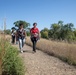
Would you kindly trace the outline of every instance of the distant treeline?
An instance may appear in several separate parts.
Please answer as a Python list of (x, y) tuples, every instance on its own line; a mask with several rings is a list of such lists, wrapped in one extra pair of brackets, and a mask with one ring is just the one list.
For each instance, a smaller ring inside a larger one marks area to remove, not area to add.
[(45, 27), (42, 31), (41, 29), (41, 37), (43, 38), (57, 40), (61, 40), (74, 41), (75, 40), (76, 42), (76, 29), (74, 28), (74, 24), (71, 23), (63, 24), (63, 21), (58, 21), (58, 23), (55, 23), (51, 24), (51, 25), (50, 29), (46, 28)]
[[(45, 28), (39, 32), (41, 32), (41, 37), (47, 39), (60, 40), (72, 41), (76, 41), (76, 28), (74, 28), (74, 24), (72, 23), (70, 23), (64, 24), (63, 21), (58, 21), (58, 23), (55, 23), (51, 24), (50, 28), (48, 29), (49, 28)], [(24, 29), (25, 27), (28, 37), (30, 34), (30, 23), (29, 23), (25, 21), (20, 20), (18, 21), (17, 21), (13, 23), (15, 28), (18, 28), (20, 23), (23, 23), (24, 25)], [(11, 34), (11, 30), (8, 30), (10, 29), (6, 30), (5, 31), (6, 34)], [(14, 27), (10, 28), (12, 29)]]

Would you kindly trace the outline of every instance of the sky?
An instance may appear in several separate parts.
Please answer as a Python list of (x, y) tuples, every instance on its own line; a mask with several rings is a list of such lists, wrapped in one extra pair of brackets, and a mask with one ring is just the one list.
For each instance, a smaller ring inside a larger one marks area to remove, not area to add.
[(48, 30), (51, 26), (51, 24), (56, 23), (60, 20), (64, 22), (64, 24), (69, 23), (73, 23), (75, 28), (76, 28), (76, 0), (0, 0), (0, 29), (3, 29), (4, 18), (6, 18), (6, 29), (11, 29), (14, 25), (13, 23), (16, 21), (21, 20), (25, 21), (29, 23), (30, 23), (30, 28), (34, 26), (32, 24), (35, 22), (37, 22), (37, 26), (39, 29), (40, 30), (45, 29), (43, 28), (48, 28)]

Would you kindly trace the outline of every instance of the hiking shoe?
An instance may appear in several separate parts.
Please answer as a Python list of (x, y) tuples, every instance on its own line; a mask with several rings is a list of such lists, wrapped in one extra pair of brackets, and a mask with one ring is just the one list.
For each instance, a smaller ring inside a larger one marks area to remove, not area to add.
[(21, 49), (21, 53), (23, 53), (23, 51)]
[(33, 53), (36, 53), (36, 51), (33, 51)]

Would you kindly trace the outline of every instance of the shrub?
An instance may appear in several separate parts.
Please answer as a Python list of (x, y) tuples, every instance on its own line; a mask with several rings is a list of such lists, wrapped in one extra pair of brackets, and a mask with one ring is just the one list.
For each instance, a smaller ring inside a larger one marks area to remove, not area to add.
[(30, 32), (29, 31), (26, 32), (28, 37), (29, 35), (30, 37)]
[[(2, 39), (0, 39), (0, 58), (1, 64), (0, 65), (2, 73), (2, 75), (24, 75), (25, 72), (23, 71), (25, 71), (23, 63), (23, 60), (19, 57), (19, 53), (17, 49), (18, 48), (15, 48), (9, 44), (9, 42), (4, 38)], [(2, 66), (2, 67), (1, 68), (1, 66)]]
[(17, 48), (15, 48), (9, 45), (10, 46), (6, 48), (6, 51), (4, 56), (3, 59), (2, 67), (3, 75), (24, 75), (24, 68), (22, 60), (18, 55), (18, 51)]
[(46, 31), (42, 32), (41, 33), (41, 37), (44, 38), (48, 39), (48, 32)]
[(9, 29), (5, 30), (4, 29), (5, 34), (11, 34), (11, 30)]

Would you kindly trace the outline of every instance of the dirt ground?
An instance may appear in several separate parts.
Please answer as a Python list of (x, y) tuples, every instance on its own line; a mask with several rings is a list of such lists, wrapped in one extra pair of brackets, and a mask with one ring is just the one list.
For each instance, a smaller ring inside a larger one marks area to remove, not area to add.
[(25, 66), (26, 66), (27, 71), (25, 75), (76, 75), (76, 68), (74, 68), (74, 67), (67, 64), (68, 63), (63, 62), (59, 59), (55, 57), (47, 55), (47, 54), (39, 50), (38, 49), (36, 53), (34, 53), (32, 52), (32, 48), (29, 46), (25, 45), (23, 49), (24, 51), (24, 53), (20, 53), (20, 56), (23, 58)]

